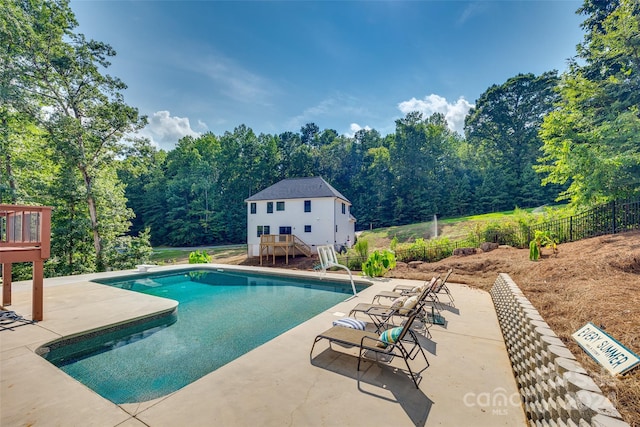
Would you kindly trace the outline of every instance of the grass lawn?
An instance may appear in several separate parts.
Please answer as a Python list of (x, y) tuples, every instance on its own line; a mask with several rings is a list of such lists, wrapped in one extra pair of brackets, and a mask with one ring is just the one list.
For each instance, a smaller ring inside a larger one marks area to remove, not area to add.
[(208, 255), (212, 256), (213, 262), (217, 259), (227, 258), (239, 255), (246, 254), (247, 250), (246, 244), (240, 245), (214, 246), (209, 247), (187, 248), (182, 248), (160, 247), (154, 248), (150, 261), (160, 265), (175, 264), (183, 264), (188, 262), (190, 252), (197, 250), (202, 250), (206, 251)]
[[(358, 237), (369, 241), (369, 251), (389, 248), (391, 240), (396, 236), (399, 243), (412, 242), (419, 238), (428, 239), (435, 236), (436, 221), (428, 221), (426, 222), (363, 231)], [(519, 212), (525, 211), (529, 214), (535, 209), (531, 208), (490, 213), (486, 214), (442, 219), (437, 220), (438, 237), (447, 238), (452, 241), (463, 240), (469, 237), (476, 227), (483, 223), (505, 219)]]

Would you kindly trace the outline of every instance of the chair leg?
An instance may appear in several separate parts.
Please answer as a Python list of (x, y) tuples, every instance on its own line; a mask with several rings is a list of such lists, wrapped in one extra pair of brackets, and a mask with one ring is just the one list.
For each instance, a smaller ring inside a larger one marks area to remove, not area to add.
[(424, 308), (424, 306), (416, 318), (418, 320), (421, 322), (424, 328), (424, 337), (430, 339), (432, 336), (430, 332), (429, 327), (430, 322), (428, 322), (427, 318), (427, 314)]
[(446, 286), (442, 289), (444, 289), (447, 295), (450, 300), (451, 305), (453, 306), (454, 304), (454, 299), (448, 288)]
[(417, 381), (416, 376), (412, 371), (406, 357), (403, 357), (404, 360), (410, 375), (417, 389), (419, 389), (419, 385)]
[(316, 338), (314, 340), (312, 347), (310, 351), (310, 359), (312, 359), (312, 356), (314, 348), (317, 342), (321, 340), (322, 338), (323, 337), (316, 336)]
[[(416, 388), (420, 388), (417, 380), (417, 374), (414, 374), (409, 364), (409, 360), (415, 360), (417, 353), (412, 357), (410, 352), (407, 351), (405, 347), (401, 345), (400, 350), (408, 370), (413, 381), (416, 387)], [(415, 334), (411, 333), (413, 339), (415, 344), (419, 351), (422, 355), (428, 368), (430, 365), (421, 345), (419, 343)]]
[(361, 362), (362, 358), (363, 349), (362, 345), (359, 350), (358, 360), (357, 371), (360, 371)]

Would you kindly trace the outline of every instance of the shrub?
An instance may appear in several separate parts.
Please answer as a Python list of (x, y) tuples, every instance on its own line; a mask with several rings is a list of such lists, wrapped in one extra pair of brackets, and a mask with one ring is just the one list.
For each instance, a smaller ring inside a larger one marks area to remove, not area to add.
[(207, 254), (208, 253), (204, 250), (197, 250), (189, 253), (189, 264), (194, 264), (207, 263), (211, 262), (211, 256)]
[(531, 240), (529, 245), (530, 251), (530, 260), (537, 261), (539, 258), (542, 247), (551, 247), (556, 254), (557, 248), (557, 242), (553, 237), (551, 232), (547, 231), (535, 230), (535, 235), (533, 240)]
[(389, 270), (396, 266), (396, 261), (395, 254), (388, 250), (384, 250), (380, 251), (374, 251), (369, 257), (366, 262), (362, 264), (362, 269), (363, 273), (370, 277), (382, 277)]
[(398, 240), (397, 236), (394, 236), (390, 243), (390, 249), (393, 251), (395, 251), (397, 247), (398, 243)]
[(455, 246), (448, 237), (443, 237), (426, 240), (422, 238), (417, 238), (414, 243), (408, 244), (400, 245), (396, 251), (396, 257), (398, 261), (407, 262), (418, 260), (430, 262), (434, 262), (447, 257), (451, 255)]
[(539, 247), (533, 239), (530, 243), (529, 248), (530, 246), (530, 252), (529, 256), (530, 260), (535, 261), (539, 260), (538, 259), (540, 254), (539, 249)]
[(347, 257), (346, 266), (351, 270), (361, 270), (363, 265), (362, 258), (358, 256), (353, 256), (355, 257)]
[(364, 239), (358, 239), (358, 240), (353, 247), (354, 249), (358, 254), (363, 259), (368, 257), (368, 241)]
[(145, 230), (140, 232), (138, 236), (120, 236), (113, 240), (106, 243), (104, 249), (104, 263), (112, 270), (123, 270), (133, 268), (138, 264), (148, 263), (153, 249), (150, 243), (150, 229), (146, 228)]

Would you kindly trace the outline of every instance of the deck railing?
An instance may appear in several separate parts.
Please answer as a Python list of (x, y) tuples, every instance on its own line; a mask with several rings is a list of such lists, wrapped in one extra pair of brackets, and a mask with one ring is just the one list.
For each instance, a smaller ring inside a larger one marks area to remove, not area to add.
[(7, 248), (36, 247), (40, 248), (42, 258), (48, 258), (50, 254), (50, 241), (51, 207), (33, 206), (11, 205), (0, 204), (0, 248)]
[(260, 255), (260, 262), (262, 266), (262, 256), (272, 254), (274, 264), (275, 263), (276, 249), (280, 251), (282, 255), (285, 255), (286, 262), (288, 265), (288, 258), (290, 254), (295, 257), (296, 253), (296, 249), (301, 253), (307, 256), (311, 256), (312, 252), (310, 246), (294, 235), (290, 234), (280, 234), (276, 235), (270, 234), (264, 234), (260, 236), (260, 247), (259, 251)]

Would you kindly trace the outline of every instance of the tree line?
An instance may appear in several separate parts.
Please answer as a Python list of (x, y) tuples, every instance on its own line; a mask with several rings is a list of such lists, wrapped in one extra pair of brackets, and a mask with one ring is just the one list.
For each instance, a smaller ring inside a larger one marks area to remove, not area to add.
[(123, 101), (124, 82), (105, 73), (115, 52), (108, 44), (91, 40), (73, 31), (78, 26), (67, 0), (22, 0), (0, 4), (0, 163), (0, 202), (52, 205), (52, 254), (48, 274), (73, 274), (121, 266), (149, 252), (150, 245), (184, 246), (246, 242), (246, 198), (283, 178), (321, 176), (350, 199), (359, 229), (427, 221), (436, 214), (444, 217), (537, 206), (565, 199), (577, 207), (638, 194), (640, 174), (639, 132), (640, 87), (638, 50), (639, 6), (632, 0), (608, 1), (587, 0), (577, 12), (587, 16), (583, 24), (586, 35), (566, 73), (520, 74), (485, 90), (465, 119), (464, 136), (451, 131), (441, 113), (426, 117), (415, 111), (395, 121), (395, 133), (386, 135), (365, 128), (348, 137), (310, 122), (299, 130), (275, 134), (257, 134), (244, 124), (219, 136), (212, 133), (181, 138), (171, 151), (158, 150), (147, 140), (130, 136), (147, 124), (146, 117)]

